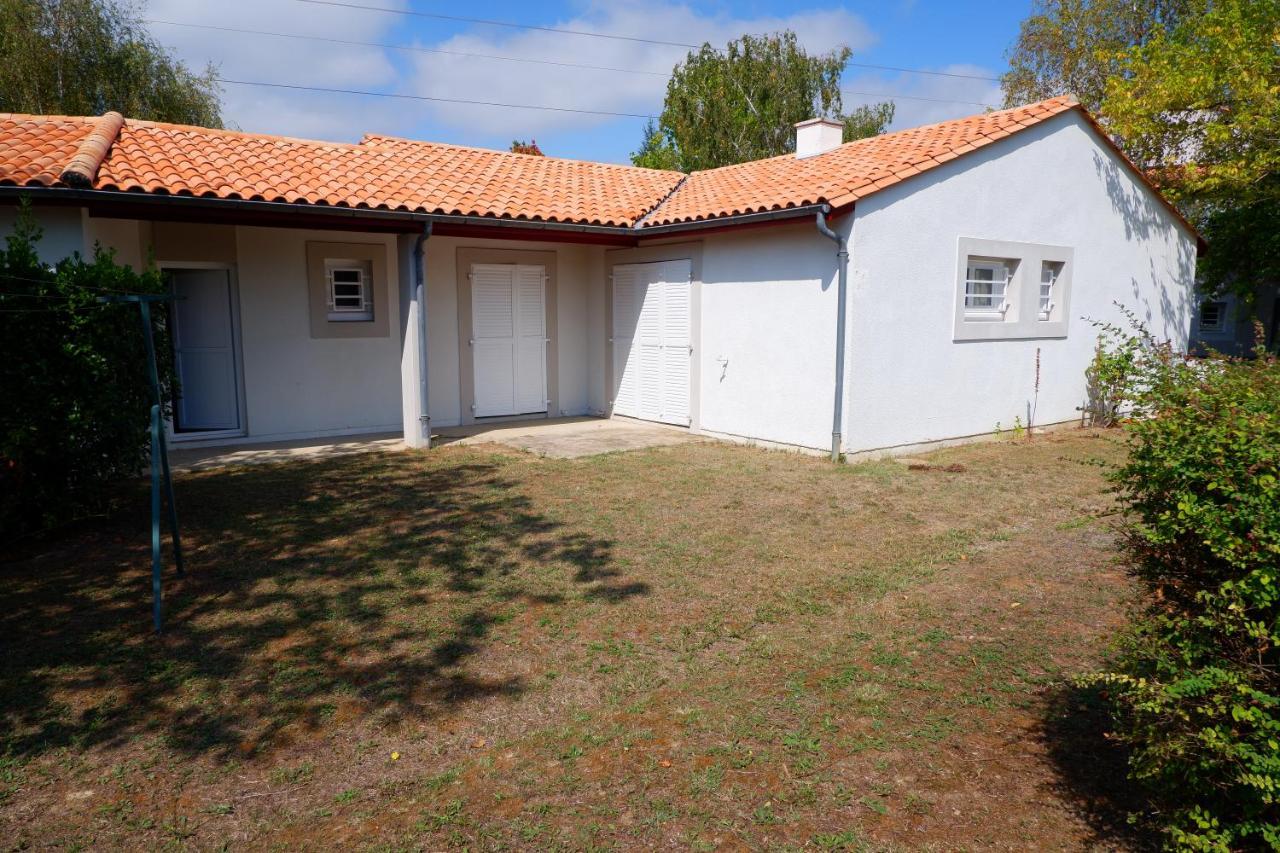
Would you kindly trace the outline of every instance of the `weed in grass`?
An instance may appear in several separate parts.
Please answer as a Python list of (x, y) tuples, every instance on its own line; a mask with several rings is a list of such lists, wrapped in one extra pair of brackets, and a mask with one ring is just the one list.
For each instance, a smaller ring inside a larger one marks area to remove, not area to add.
[(909, 813), (917, 815), (924, 815), (929, 814), (932, 808), (932, 803), (928, 800), (914, 792), (908, 792), (904, 800), (904, 807)]
[(782, 738), (781, 742), (784, 747), (793, 752), (802, 752), (816, 753), (821, 751), (821, 740), (802, 731), (793, 731), (785, 734)]
[(223, 816), (233, 814), (235, 810), (232, 804), (213, 804), (203, 809), (204, 812), (211, 815), (216, 815)]
[(657, 826), (672, 820), (679, 816), (681, 810), (669, 800), (661, 799), (659, 800), (652, 800), (647, 803), (647, 814), (643, 822), (650, 826)]
[(420, 832), (427, 831), (438, 831), (447, 826), (463, 823), (465, 818), (463, 810), (463, 804), (461, 800), (456, 799), (449, 802), (442, 811), (424, 813), (423, 817), (415, 825), (415, 829)]
[(838, 833), (822, 834), (814, 835), (813, 840), (814, 845), (820, 849), (826, 850), (849, 851), (861, 851), (867, 849), (867, 845), (862, 836), (857, 830), (850, 829)]
[(776, 815), (771, 802), (766, 802), (753, 810), (753, 819), (756, 824), (763, 826), (779, 824), (780, 818)]
[(724, 768), (718, 764), (712, 764), (702, 769), (692, 773), (689, 788), (690, 794), (696, 797), (706, 795), (717, 791), (723, 782), (724, 774)]
[(283, 785), (288, 785), (304, 783), (310, 781), (314, 773), (314, 764), (310, 761), (305, 761), (294, 767), (278, 767), (273, 769), (270, 774), (270, 778), (273, 783)]
[(421, 785), (427, 791), (437, 791), (455, 783), (458, 779), (460, 773), (459, 769), (455, 767), (438, 774), (429, 777), (422, 781)]
[(858, 802), (879, 815), (887, 815), (889, 810), (887, 805), (881, 798), (867, 795), (858, 799)]
[(359, 798), (360, 792), (355, 789), (346, 789), (335, 795), (334, 800), (335, 803), (343, 804), (352, 802)]

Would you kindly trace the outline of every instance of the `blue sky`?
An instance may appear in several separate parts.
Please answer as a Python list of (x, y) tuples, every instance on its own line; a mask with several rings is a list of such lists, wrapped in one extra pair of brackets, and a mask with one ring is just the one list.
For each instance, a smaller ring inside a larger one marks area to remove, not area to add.
[[(1005, 54), (1031, 1), (947, 2), (943, 0), (894, 0), (814, 5), (753, 0), (735, 2), (539, 3), (480, 0), (468, 3), (421, 0), (339, 0), (340, 6), (292, 0), (148, 0), (142, 10), (156, 38), (197, 69), (212, 61), (226, 79), (622, 113), (655, 114), (660, 110), (668, 72), (688, 50), (672, 46), (446, 20), (352, 7), (359, 6), (494, 20), (662, 41), (721, 45), (740, 34), (794, 29), (807, 49), (821, 52), (845, 43), (855, 51), (850, 62), (923, 69), (965, 76), (939, 76), (849, 67), (841, 86), (845, 91), (898, 95), (896, 128), (975, 113), (1001, 100), (998, 84), (989, 80), (1005, 69)], [(514, 138), (535, 138), (548, 155), (625, 162), (638, 143), (644, 119), (299, 91), (229, 84), (224, 87), (225, 120), (242, 130), (353, 142), (367, 131), (503, 149)], [(230, 32), (228, 28), (310, 37), (298, 38)], [(846, 93), (846, 106), (880, 99)], [(567, 68), (554, 62), (626, 71)], [(402, 46), (396, 49), (350, 42)]]

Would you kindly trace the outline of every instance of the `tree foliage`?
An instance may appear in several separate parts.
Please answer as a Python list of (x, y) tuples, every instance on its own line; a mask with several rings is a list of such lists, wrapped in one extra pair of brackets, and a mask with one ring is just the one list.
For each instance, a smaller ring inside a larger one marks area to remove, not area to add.
[(1146, 169), (1157, 170), (1173, 198), (1203, 201), (1230, 200), (1232, 204), (1249, 203), (1277, 192), (1272, 178), (1280, 172), (1280, 0), (1197, 0), (1194, 13), (1185, 15), (1173, 28), (1156, 31), (1148, 41), (1118, 54), (1119, 72), (1108, 81), (1102, 106), (1109, 128), (1119, 139), (1128, 154)]
[(1103, 338), (1128, 363), (1128, 395), (1137, 417), (1126, 423), (1128, 455), (1112, 477), (1127, 518), (1124, 542), (1131, 572), (1147, 593), (1138, 620), (1125, 638), (1114, 669), (1085, 680), (1106, 690), (1113, 707), (1116, 737), (1130, 748), (1130, 775), (1153, 796), (1149, 817), (1176, 847), (1204, 850), (1280, 847), (1280, 451), (1280, 363), (1265, 355), (1253, 360), (1212, 359), (1188, 364), (1140, 328), (1134, 337), (1109, 327)]
[(851, 52), (846, 46), (822, 55), (811, 55), (803, 49), (791, 30), (776, 34), (740, 37), (720, 52), (706, 43), (673, 69), (660, 119), (646, 124), (640, 149), (631, 155), (634, 165), (694, 171), (794, 152), (794, 123), (818, 116), (834, 117), (846, 123), (846, 140), (882, 132), (894, 114), (891, 103), (860, 108), (848, 117), (842, 115), (840, 79)]
[(538, 156), (545, 156), (535, 140), (532, 139), (527, 142), (522, 140), (513, 140), (509, 148), (510, 152)]
[(1278, 238), (1274, 226), (1280, 219), (1280, 0), (1042, 0), (1033, 15), (1024, 22), (1003, 82), (1009, 105), (1072, 92), (1096, 115), (1133, 161), (1159, 184), (1210, 240), (1211, 250), (1201, 263), (1203, 289), (1210, 293), (1231, 289), (1250, 300), (1260, 283), (1276, 280)]
[(896, 112), (896, 106), (892, 101), (855, 107), (852, 112), (839, 116), (844, 127), (843, 142), (872, 137), (883, 133), (893, 120)]
[(219, 91), (212, 67), (196, 75), (152, 39), (132, 8), (113, 0), (0, 0), (0, 111), (50, 114), (97, 115), (112, 109), (133, 118), (220, 127), (222, 123)]
[(1037, 0), (1031, 15), (1022, 22), (1017, 40), (1008, 55), (1009, 69), (1001, 79), (1006, 106), (1011, 107), (1065, 94), (1074, 94), (1090, 112), (1097, 113), (1101, 106), (1108, 80), (1120, 71), (1122, 51), (1143, 44), (1181, 19), (1190, 0)]
[[(164, 286), (157, 272), (140, 273), (114, 263), (111, 253), (96, 251), (91, 261), (76, 254), (52, 267), (40, 261), (36, 251), (41, 232), (24, 210), (0, 255), (0, 382), (5, 398), (0, 410), (0, 527), (10, 536), (42, 530), (104, 509), (115, 481), (137, 474), (147, 464), (150, 393), (144, 343), (137, 306), (130, 304), (100, 304), (97, 298), (107, 292), (161, 292)], [(157, 335), (161, 374), (167, 387), (172, 372), (165, 354), (171, 352), (162, 326)]]

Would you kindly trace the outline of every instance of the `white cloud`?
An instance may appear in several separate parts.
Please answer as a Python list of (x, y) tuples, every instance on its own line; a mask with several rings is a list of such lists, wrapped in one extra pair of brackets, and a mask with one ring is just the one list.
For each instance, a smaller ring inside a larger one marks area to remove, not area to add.
[[(669, 72), (688, 53), (688, 48), (533, 31), (512, 33), (475, 31), (429, 47), (458, 52), (488, 54), (645, 71), (651, 74), (635, 74), (418, 53), (412, 60), (413, 79), (404, 85), (407, 91), (428, 96), (642, 114), (656, 113), (660, 109)], [(577, 18), (556, 23), (555, 27), (591, 32), (624, 34), (640, 38), (719, 46), (746, 33), (758, 34), (792, 28), (809, 52), (824, 52), (844, 43), (855, 50), (867, 47), (875, 38), (860, 18), (842, 9), (805, 11), (785, 17), (739, 18), (703, 15), (684, 5), (653, 3), (649, 4), (615, 4), (593, 8)], [(477, 134), (508, 134), (516, 138), (591, 126), (609, 120), (601, 116), (533, 110), (509, 110), (458, 105), (438, 105), (432, 108), (441, 123), (473, 129)]]
[[(285, 0), (257, 0), (251, 3), (204, 2), (200, 0), (149, 0), (143, 11), (153, 36), (197, 72), (212, 61), (222, 78), (350, 89), (394, 88), (398, 71), (387, 51), (379, 48), (293, 38), (283, 38), (154, 23), (165, 21), (368, 42), (388, 41), (401, 17), (340, 7), (304, 6)], [(248, 130), (314, 138), (351, 140), (359, 137), (371, 116), (388, 122), (400, 108), (392, 101), (226, 84), (223, 94), (223, 116), (228, 125)], [(406, 7), (406, 0), (381, 0), (379, 5), (390, 8)]]
[[(864, 74), (848, 77), (842, 87), (846, 109), (858, 105), (891, 99), (884, 97), (875, 97), (875, 92), (909, 97), (894, 98), (896, 104), (895, 117), (891, 129), (898, 130), (984, 112), (988, 105), (1001, 106), (1004, 97), (999, 84), (988, 79), (999, 76), (993, 69), (964, 64), (926, 69), (969, 77), (955, 77), (914, 74)], [(854, 92), (874, 93), (869, 95), (855, 95)]]

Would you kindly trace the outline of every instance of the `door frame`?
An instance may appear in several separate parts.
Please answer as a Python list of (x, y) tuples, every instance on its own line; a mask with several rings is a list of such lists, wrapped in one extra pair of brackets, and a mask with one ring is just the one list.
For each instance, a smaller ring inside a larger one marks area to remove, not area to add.
[(547, 336), (545, 369), (548, 405), (545, 413), (485, 417), (479, 422), (492, 423), (552, 418), (560, 416), (558, 361), (557, 252), (553, 250), (506, 249), (474, 247), (457, 247), (455, 259), (457, 291), (460, 409), (460, 426), (478, 423), (474, 410), (475, 396), (474, 358), (470, 341), (473, 337), (473, 299), (470, 277), (472, 264), (514, 264), (542, 266), (545, 272), (544, 303), (545, 332)]
[[(166, 434), (169, 441), (175, 443), (240, 438), (248, 435), (249, 419), (246, 401), (241, 325), (240, 293), (236, 265), (232, 263), (201, 261), (179, 261), (169, 260), (156, 262), (156, 267), (162, 271), (201, 270), (223, 270), (227, 272), (230, 292), (230, 317), (232, 329), (232, 350), (235, 363), (234, 377), (237, 385), (236, 391), (240, 425), (236, 428), (228, 429), (178, 432), (172, 414), (166, 421)], [(177, 345), (176, 334), (171, 336), (171, 343)]]
[(615, 359), (613, 335), (614, 322), (613, 311), (614, 300), (613, 273), (614, 266), (688, 260), (691, 268), (690, 297), (690, 345), (692, 349), (690, 361), (689, 410), (689, 431), (696, 434), (701, 431), (701, 406), (702, 340), (701, 327), (703, 242), (680, 242), (605, 251), (605, 285), (604, 315), (606, 344), (604, 351), (605, 398), (607, 415), (613, 418), (614, 398), (621, 377), (615, 376)]

